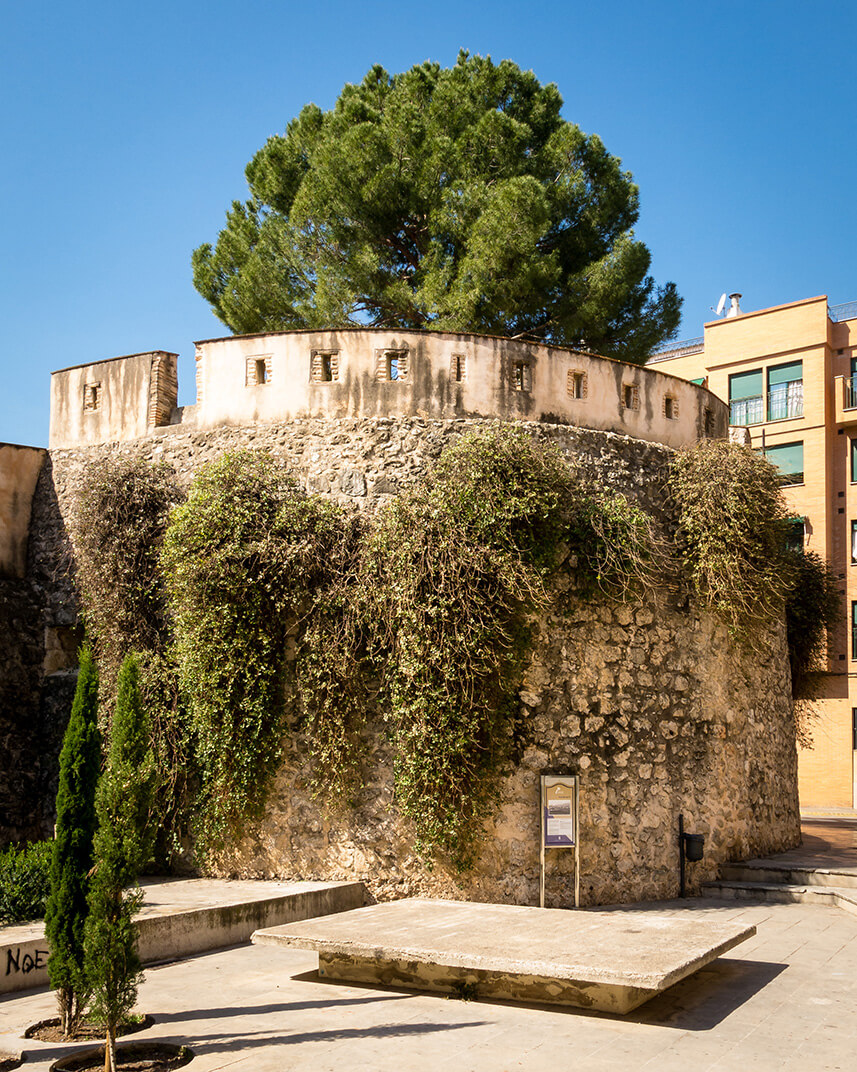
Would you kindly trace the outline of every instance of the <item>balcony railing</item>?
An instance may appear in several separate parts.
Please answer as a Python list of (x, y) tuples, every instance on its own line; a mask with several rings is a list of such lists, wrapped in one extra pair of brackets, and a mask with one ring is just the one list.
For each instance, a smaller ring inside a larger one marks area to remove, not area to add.
[(763, 395), (754, 397), (730, 401), (730, 424), (742, 426), (764, 423), (764, 414)]
[(768, 392), (768, 420), (773, 421), (803, 416), (803, 380), (788, 382), (777, 386)]
[[(730, 424), (734, 426), (742, 426), (760, 424), (766, 421), (775, 421), (803, 416), (803, 389), (802, 381), (795, 381), (768, 392), (767, 397), (767, 417), (765, 410), (765, 395), (730, 401)], [(855, 385), (857, 389), (857, 379), (855, 379)]]
[(857, 409), (857, 375), (843, 378), (843, 409), (848, 410), (853, 409)]
[(857, 318), (857, 301), (851, 302), (829, 307), (828, 312), (829, 319), (834, 322), (839, 322), (852, 319)]

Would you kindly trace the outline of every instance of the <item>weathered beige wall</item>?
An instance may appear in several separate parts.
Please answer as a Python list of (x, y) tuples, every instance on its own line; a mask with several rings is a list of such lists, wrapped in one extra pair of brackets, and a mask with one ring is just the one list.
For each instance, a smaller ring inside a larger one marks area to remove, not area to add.
[[(111, 359), (61, 370), (52, 374), (51, 389), (50, 448), (135, 439), (145, 435), (156, 426), (167, 422), (176, 402), (176, 353), (154, 351)], [(98, 408), (87, 408), (85, 401), (87, 388), (98, 387)]]
[(28, 536), (33, 496), (38, 476), (46, 455), (43, 449), (0, 443), (0, 576), (15, 578), (24, 578), (26, 571)]
[[(687, 446), (705, 435), (726, 436), (727, 407), (709, 391), (663, 372), (561, 348), (479, 335), (430, 332), (351, 329), (319, 332), (291, 332), (222, 338), (197, 343), (197, 405), (177, 411), (172, 419), (189, 427), (204, 429), (320, 417), (367, 417), (404, 416), (448, 419), (480, 417), (561, 423), (620, 433), (674, 447)], [(170, 418), (148, 423), (152, 355), (143, 354), (54, 373), (52, 384), (51, 447), (134, 440)], [(387, 350), (406, 352), (408, 372), (393, 382), (378, 381), (378, 358)], [(312, 377), (313, 353), (336, 353), (339, 377), (329, 382), (315, 382)], [(94, 383), (102, 384), (102, 408), (98, 413), (84, 409), (85, 386)], [(572, 397), (568, 376), (576, 370), (585, 377), (584, 397)], [(526, 365), (526, 389), (515, 389), (515, 365)], [(266, 364), (267, 382), (256, 383), (256, 361)], [(452, 370), (455, 358), (464, 361), (464, 377), (459, 383)], [(633, 389), (633, 405), (625, 406), (625, 387)]]
[[(582, 895), (587, 904), (675, 895), (678, 883), (677, 816), (683, 812), (687, 829), (707, 836), (705, 862), (689, 868), (691, 886), (714, 875), (719, 862), (788, 848), (799, 841), (795, 750), (786, 649), (782, 632), (772, 634), (765, 650), (751, 657), (732, 645), (724, 628), (672, 592), (635, 604), (586, 603), (558, 591), (555, 606), (543, 619), (521, 700), (523, 739), (517, 763), (504, 783), (500, 811), (487, 825), (483, 851), (475, 875), (462, 881), (439, 865), (431, 872), (413, 855), (412, 832), (396, 811), (390, 755), (381, 723), (370, 727), (363, 783), (351, 813), (326, 816), (309, 795), (305, 752), (296, 731), (289, 739), (264, 828), (222, 864), (224, 874), (363, 880), (379, 899), (414, 893), (534, 904), (538, 888), (538, 776), (542, 771), (570, 771), (580, 773)], [(192, 430), (177, 425), (133, 443), (52, 452), (54, 484), (61, 515), (67, 518), (89, 463), (110, 454), (139, 455), (172, 465), (185, 485), (200, 466), (230, 450), (251, 447), (283, 458), (293, 466), (304, 486), (353, 506), (376, 507), (417, 479), (444, 447), (486, 421), (351, 417)], [(631, 495), (659, 517), (667, 511), (661, 485), (671, 451), (654, 444), (616, 434), (541, 422), (525, 425), (535, 437), (558, 446), (604, 486)], [(549, 853), (548, 903), (571, 903), (571, 853)], [(70, 596), (55, 602), (67, 608)]]
[[(314, 416), (423, 416), (444, 418), (480, 416), (571, 424), (617, 432), (675, 447), (687, 445), (704, 435), (706, 409), (710, 410), (712, 435), (726, 435), (727, 419), (724, 405), (703, 389), (658, 371), (564, 349), (494, 337), (440, 332), (397, 332), (357, 329), (325, 332), (294, 332), (218, 339), (197, 343), (197, 403), (195, 421), (200, 428)], [(376, 369), (377, 355), (387, 349), (408, 352), (408, 374), (395, 382), (377, 382)], [(316, 350), (338, 352), (339, 380), (325, 383), (311, 382), (312, 353)], [(264, 385), (247, 385), (247, 363), (267, 359), (271, 378)], [(578, 370), (586, 376), (586, 396), (577, 400), (568, 393), (568, 372)], [(530, 381), (529, 390), (514, 389), (515, 364), (526, 363)], [(465, 379), (457, 383), (451, 371), (453, 356), (465, 358)], [(626, 384), (638, 390), (637, 408), (623, 406), (623, 388)], [(676, 418), (665, 416), (665, 399), (671, 397)]]

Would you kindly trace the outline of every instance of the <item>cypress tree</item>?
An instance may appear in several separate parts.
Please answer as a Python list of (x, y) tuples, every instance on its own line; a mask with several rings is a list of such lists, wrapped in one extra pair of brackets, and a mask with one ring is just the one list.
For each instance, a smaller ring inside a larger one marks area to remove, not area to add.
[(51, 887), (45, 914), (46, 935), (50, 951), (48, 970), (51, 986), (56, 990), (62, 1030), (66, 1038), (74, 1031), (84, 1011), (88, 996), (84, 967), (84, 925), (87, 913), (87, 899), (93, 856), (93, 839), (96, 827), (95, 796), (100, 767), (100, 736), (97, 724), (98, 692), (98, 672), (87, 645), (79, 652), (79, 672), (75, 697), (60, 756), (59, 784), (56, 805), (56, 833), (51, 866)]
[(154, 762), (150, 744), (148, 719), (142, 708), (139, 691), (137, 659), (128, 654), (119, 673), (117, 701), (110, 734), (110, 744), (105, 769), (97, 787), (96, 804), (98, 827), (95, 837), (95, 867), (91, 881), (85, 937), (86, 969), (92, 992), (92, 1013), (106, 1025), (105, 1070), (115, 1070), (116, 1030), (134, 1006), (142, 973), (133, 918), (143, 899), (140, 889), (128, 890), (148, 860), (152, 846), (150, 815), (154, 783)]

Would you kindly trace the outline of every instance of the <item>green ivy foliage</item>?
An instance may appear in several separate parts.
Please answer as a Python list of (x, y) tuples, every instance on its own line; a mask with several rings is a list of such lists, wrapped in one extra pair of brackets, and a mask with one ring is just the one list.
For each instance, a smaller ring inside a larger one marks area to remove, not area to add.
[(323, 585), (341, 540), (343, 512), (331, 504), (301, 494), (294, 479), (280, 462), (261, 453), (238, 452), (225, 455), (198, 473), (186, 503), (173, 510), (163, 546), (162, 565), (171, 607), (175, 656), (188, 713), (201, 791), (195, 804), (196, 832), (202, 854), (221, 845), (227, 836), (239, 833), (245, 822), (259, 816), (280, 757), (285, 718), (286, 651), (288, 638), (311, 608), (314, 590)]
[[(548, 602), (547, 579), (559, 567), (572, 569), (582, 588), (601, 581), (624, 592), (633, 578), (645, 579), (650, 546), (641, 543), (633, 509), (590, 490), (554, 447), (537, 442), (521, 430), (498, 426), (466, 437), (445, 452), (429, 478), (393, 502), (381, 516), (369, 544), (367, 568), (375, 604), (374, 621), (384, 624), (387, 651), (383, 677), (391, 714), (397, 803), (415, 827), (417, 851), (426, 856), (441, 854), (461, 870), (472, 865), (482, 824), (498, 797), (501, 776), (512, 753), (518, 708), (517, 695), (532, 640), (531, 615)], [(604, 555), (603, 542), (609, 531), (621, 536), (614, 548), (614, 562)]]
[(669, 487), (676, 506), (679, 548), (696, 595), (725, 621), (733, 634), (753, 646), (767, 635), (772, 622), (782, 611), (784, 602), (794, 583), (794, 564), (785, 551), (791, 526), (780, 489), (779, 473), (764, 456), (747, 447), (722, 440), (704, 440), (676, 455), (670, 470)]
[(162, 650), (165, 643), (165, 595), (158, 557), (170, 508), (182, 499), (172, 469), (165, 464), (151, 464), (139, 458), (114, 457), (90, 467), (80, 489), (71, 528), (75, 548), (77, 578), (88, 635), (94, 645), (103, 673), (111, 688), (126, 651)]
[[(149, 615), (153, 633), (141, 633), (140, 685), (154, 724), (163, 800), (191, 800), (198, 860), (204, 860), (261, 817), (288, 731), (308, 760), (306, 778), (324, 800), (348, 806), (360, 789), (367, 711), (387, 719), (393, 752), (397, 806), (412, 824), (419, 853), (466, 869), (475, 860), (482, 821), (490, 815), (520, 737), (518, 696), (538, 614), (554, 600), (554, 587), (577, 599), (625, 599), (675, 578), (677, 550), (697, 596), (724, 618), (736, 637), (761, 636), (779, 612), (800, 570), (783, 552), (788, 524), (773, 468), (754, 452), (712, 441), (677, 455), (668, 480), (679, 534), (677, 549), (659, 535), (660, 528), (635, 502), (595, 485), (554, 447), (512, 425), (495, 424), (462, 438), (445, 452), (425, 478), (374, 515), (353, 516), (318, 496), (304, 494), (282, 462), (251, 450), (226, 455), (198, 472), (188, 498), (163, 519), (163, 505), (174, 493), (152, 494), (153, 544), (163, 546), (153, 562), (145, 558), (146, 592), (159, 593), (153, 602), (140, 601), (136, 587), (110, 581), (111, 597)], [(130, 577), (141, 550), (132, 532), (134, 512), (109, 514), (98, 551), (84, 541), (77, 552), (91, 561), (78, 571), (84, 585), (96, 584), (96, 562), (118, 562), (109, 577)], [(129, 632), (124, 611), (100, 613), (98, 598), (86, 603), (97, 633), (117, 649)], [(161, 819), (177, 824), (181, 810), (161, 804)]]

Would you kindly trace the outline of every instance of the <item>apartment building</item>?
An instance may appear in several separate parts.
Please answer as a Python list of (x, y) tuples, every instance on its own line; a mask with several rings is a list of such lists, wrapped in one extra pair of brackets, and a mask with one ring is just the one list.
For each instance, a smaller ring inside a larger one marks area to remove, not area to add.
[(818, 677), (812, 747), (799, 750), (800, 804), (810, 808), (857, 808), (857, 302), (830, 308), (826, 295), (752, 312), (741, 311), (737, 293), (725, 317), (704, 324), (704, 336), (677, 344), (653, 356), (648, 363), (694, 382), (702, 383), (729, 405), (731, 426), (746, 428), (752, 446), (763, 452), (782, 472), (785, 495), (795, 519), (797, 538), (827, 561), (840, 581), (844, 600), (842, 627), (830, 639), (826, 671)]

